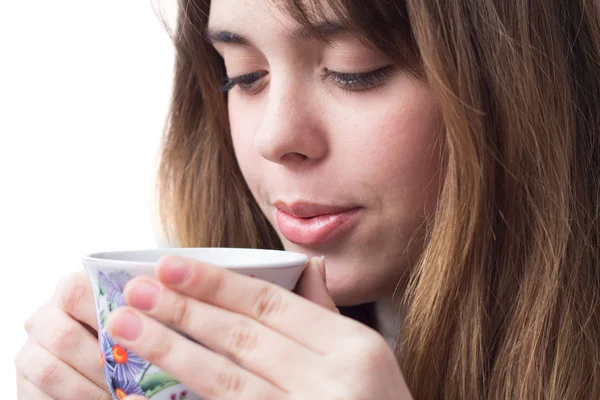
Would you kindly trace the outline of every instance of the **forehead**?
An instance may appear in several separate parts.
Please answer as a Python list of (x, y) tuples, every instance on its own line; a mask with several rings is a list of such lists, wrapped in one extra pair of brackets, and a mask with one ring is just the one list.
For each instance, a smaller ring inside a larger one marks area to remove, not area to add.
[[(328, 45), (333, 45), (344, 40), (359, 41), (366, 47), (371, 48), (395, 61), (410, 73), (422, 80), (424, 76), (417, 46), (413, 38), (405, 0), (225, 0), (211, 0), (209, 14), (208, 33), (222, 33), (221, 39), (227, 38), (227, 34), (232, 33), (245, 38), (248, 43), (255, 47), (267, 50), (271, 45), (287, 51), (294, 51), (302, 47), (295, 46), (305, 41), (291, 40), (286, 39), (311, 39), (315, 38)], [(234, 44), (236, 40), (224, 40)]]
[(307, 28), (327, 22), (339, 21), (328, 2), (287, 0), (211, 0), (208, 25), (226, 28), (228, 24), (253, 30), (260, 30), (262, 26), (268, 25), (272, 29), (277, 29), (282, 31), (294, 29), (301, 25)]
[[(332, 40), (352, 37), (357, 34), (345, 18), (341, 19), (334, 14), (329, 4), (319, 4), (315, 2), (308, 5), (299, 4), (295, 1), (277, 0), (216, 0), (211, 5), (209, 22), (205, 32), (206, 36), (213, 44), (220, 43), (231, 43), (254, 46), (264, 41), (269, 42), (274, 39), (278, 41), (282, 40), (291, 46), (315, 39), (325, 44), (331, 44)], [(233, 3), (240, 7), (232, 7)]]
[(290, 16), (283, 12), (283, 8), (278, 0), (212, 0), (209, 13), (209, 25), (222, 27), (226, 28), (230, 25), (241, 26), (249, 28), (258, 28), (266, 22), (282, 24), (285, 28), (294, 22)]

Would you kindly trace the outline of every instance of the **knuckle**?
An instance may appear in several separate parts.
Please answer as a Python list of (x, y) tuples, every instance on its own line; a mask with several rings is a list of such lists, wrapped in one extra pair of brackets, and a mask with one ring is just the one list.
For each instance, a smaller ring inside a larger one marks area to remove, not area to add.
[(38, 361), (32, 356), (36, 351), (39, 346), (30, 340), (28, 340), (18, 351), (15, 356), (13, 360), (15, 367), (16, 371), (20, 374), (26, 377), (30, 376), (29, 370), (33, 368), (37, 368)]
[(51, 308), (48, 303), (42, 306), (42, 307), (38, 309), (31, 315), (29, 317), (24, 323), (24, 327), (27, 333), (30, 334), (36, 329), (36, 326), (41, 324), (43, 327), (43, 321)]
[(382, 365), (390, 365), (386, 362), (390, 361), (393, 356), (391, 350), (383, 338), (378, 334), (373, 332), (362, 337), (361, 344), (356, 346), (357, 351), (362, 355), (362, 360), (361, 364), (364, 369), (368, 371), (376, 370), (380, 369)]
[(202, 297), (211, 302), (215, 302), (222, 290), (224, 281), (224, 271), (220, 269), (216, 268), (211, 270), (206, 270), (201, 278), (196, 282), (193, 283), (202, 289)]
[(171, 325), (179, 327), (185, 327), (189, 320), (189, 304), (187, 300), (184, 296), (178, 295), (174, 295), (173, 301), (172, 308), (170, 312)]
[(17, 372), (23, 374), (22, 366), (27, 365), (24, 361), (24, 357), (25, 349), (27, 348), (28, 344), (27, 344), (22, 347), (19, 350), (16, 354), (13, 360), (13, 363)]
[(240, 398), (246, 385), (246, 381), (242, 375), (240, 369), (233, 365), (228, 363), (221, 368), (216, 377), (214, 389), (214, 394), (216, 398), (235, 399)]
[(55, 386), (59, 383), (60, 379), (59, 372), (59, 364), (57, 360), (47, 360), (39, 364), (36, 369), (31, 380), (34, 385), (38, 387), (44, 391)]
[(34, 316), (30, 316), (24, 323), (24, 328), (27, 333), (31, 333), (32, 329), (34, 325)]
[(384, 354), (384, 355), (390, 352), (391, 350), (389, 346), (382, 335), (374, 331), (369, 333), (366, 341), (368, 346), (372, 352), (379, 355)]
[(62, 280), (57, 289), (58, 300), (61, 307), (66, 311), (72, 314), (74, 312), (79, 309), (80, 305), (91, 295), (89, 282), (87, 282), (86, 277), (79, 273), (75, 273)]
[(253, 317), (257, 320), (262, 322), (272, 317), (285, 312), (285, 306), (281, 292), (270, 285), (265, 285), (260, 290), (254, 299), (252, 309)]
[(235, 323), (231, 328), (228, 336), (226, 352), (227, 356), (235, 361), (238, 361), (249, 357), (249, 355), (258, 347), (258, 335), (252, 324), (247, 321), (242, 320)]
[(152, 363), (158, 364), (168, 356), (172, 352), (173, 346), (173, 335), (166, 332), (156, 335), (156, 342), (152, 341), (152, 343), (145, 343), (144, 347), (147, 349), (147, 354), (146, 358)]
[(61, 354), (65, 353), (70, 352), (78, 348), (81, 342), (81, 338), (78, 331), (77, 326), (67, 326), (69, 327), (58, 328), (53, 334), (54, 336), (51, 341), (51, 347), (57, 354)]
[(380, 338), (382, 342), (385, 342), (382, 336), (376, 331), (354, 320), (349, 320), (350, 324), (348, 326), (346, 338), (354, 346), (356, 346), (366, 350), (365, 347), (370, 347), (375, 345), (379, 345)]

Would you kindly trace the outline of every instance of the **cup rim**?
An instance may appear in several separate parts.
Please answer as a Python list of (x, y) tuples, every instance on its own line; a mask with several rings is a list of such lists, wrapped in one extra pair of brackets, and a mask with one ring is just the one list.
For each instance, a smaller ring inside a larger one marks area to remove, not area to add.
[[(247, 269), (257, 268), (266, 269), (278, 269), (293, 268), (305, 265), (309, 258), (307, 255), (301, 253), (282, 250), (246, 248), (216, 247), (175, 247), (171, 248), (159, 248), (131, 250), (104, 251), (91, 253), (82, 258), (83, 264), (90, 263), (118, 267), (155, 268), (160, 258), (169, 255), (177, 255), (201, 260), (193, 256), (199, 252), (220, 253), (242, 252), (259, 253), (268, 253), (272, 254), (277, 253), (285, 254), (288, 259), (282, 259), (264, 260), (241, 264), (235, 263), (212, 263), (221, 267)], [(128, 255), (133, 257), (136, 253), (140, 254), (147, 253), (156, 253), (156, 261), (142, 261), (119, 258)]]

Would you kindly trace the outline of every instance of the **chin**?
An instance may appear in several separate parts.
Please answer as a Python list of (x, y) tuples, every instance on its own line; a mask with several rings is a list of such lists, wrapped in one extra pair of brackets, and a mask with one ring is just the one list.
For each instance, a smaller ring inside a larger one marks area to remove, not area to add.
[(393, 290), (386, 290), (374, 280), (375, 276), (371, 275), (367, 275), (361, 270), (335, 270), (335, 266), (327, 266), (327, 288), (334, 302), (338, 306), (352, 306), (372, 302), (380, 299), (392, 294)]
[(397, 287), (398, 278), (395, 272), (390, 274), (391, 268), (378, 270), (373, 268), (366, 269), (359, 254), (353, 254), (344, 246), (338, 249), (316, 250), (284, 242), (285, 250), (305, 254), (310, 257), (318, 257), (325, 255), (327, 286), (330, 295), (337, 306), (350, 306), (373, 302), (392, 295)]

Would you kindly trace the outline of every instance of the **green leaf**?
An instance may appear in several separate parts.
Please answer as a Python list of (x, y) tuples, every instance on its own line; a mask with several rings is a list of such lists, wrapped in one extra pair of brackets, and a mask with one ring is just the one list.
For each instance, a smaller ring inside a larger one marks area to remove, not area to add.
[(179, 384), (179, 382), (166, 373), (161, 371), (155, 374), (149, 375), (144, 376), (143, 378), (139, 383), (141, 389), (145, 392), (145, 396), (149, 398), (161, 391), (171, 386)]
[(109, 312), (111, 312), (117, 308), (115, 304), (116, 303), (110, 302), (109, 305)]
[(103, 328), (105, 327), (107, 315), (106, 310), (102, 310), (100, 313), (100, 319), (101, 327)]
[(106, 292), (101, 283), (98, 283), (99, 289), (99, 294), (102, 296), (104, 296)]

